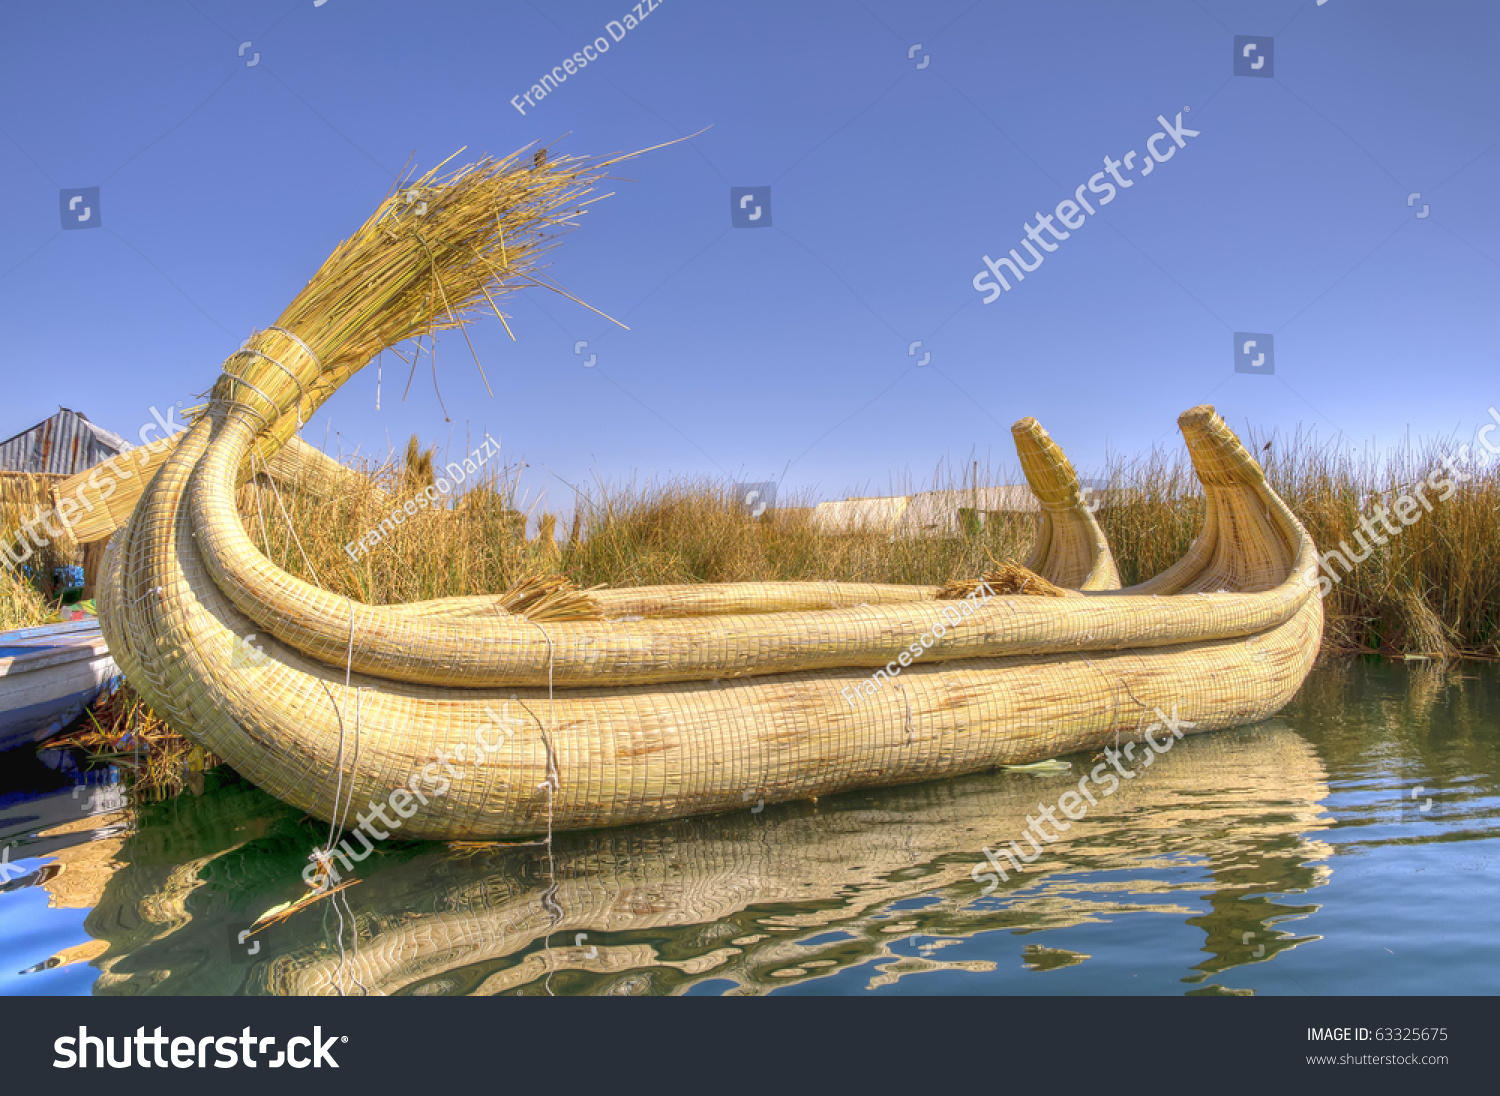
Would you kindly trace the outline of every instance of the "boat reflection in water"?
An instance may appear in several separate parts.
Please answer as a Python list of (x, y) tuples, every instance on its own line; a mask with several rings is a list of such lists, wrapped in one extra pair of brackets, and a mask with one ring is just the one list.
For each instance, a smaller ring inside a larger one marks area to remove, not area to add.
[[(1061, 834), (1034, 863), (986, 896), (969, 876), (984, 848), (1019, 837), (1031, 816), (1075, 784), (1088, 757), (1075, 757), (1071, 774), (997, 773), (799, 803), (606, 831), (558, 835), (551, 846), (388, 845), (363, 862), (360, 883), (242, 941), (241, 934), (260, 912), (290, 897), (319, 829), (246, 785), (231, 786), (201, 800), (180, 799), (140, 824), (84, 927), (110, 944), (94, 992), (112, 994), (308, 994), (681, 993), (702, 982), (704, 992), (757, 993), (845, 972), (870, 989), (927, 971), (967, 971), (980, 992), (999, 952), (1015, 967), (1016, 934), (1147, 913), (1166, 914), (1203, 932), (1203, 961), (1184, 973), (1189, 984), (1244, 963), (1267, 961), (1300, 941), (1279, 925), (1315, 910), (1272, 899), (1311, 890), (1327, 880), (1329, 846), (1309, 836), (1325, 828), (1326, 772), (1309, 744), (1275, 720), (1253, 727), (1184, 739)], [(1033, 944), (1019, 949), (1021, 964), (1034, 971), (1069, 966), (1089, 957)]]

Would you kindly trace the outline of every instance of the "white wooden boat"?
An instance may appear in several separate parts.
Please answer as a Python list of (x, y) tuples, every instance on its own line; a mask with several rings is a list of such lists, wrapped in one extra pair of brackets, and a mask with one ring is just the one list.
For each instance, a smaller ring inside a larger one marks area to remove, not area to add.
[(98, 622), (90, 619), (0, 633), (0, 752), (43, 740), (63, 729), (118, 679), (120, 674), (108, 650)]

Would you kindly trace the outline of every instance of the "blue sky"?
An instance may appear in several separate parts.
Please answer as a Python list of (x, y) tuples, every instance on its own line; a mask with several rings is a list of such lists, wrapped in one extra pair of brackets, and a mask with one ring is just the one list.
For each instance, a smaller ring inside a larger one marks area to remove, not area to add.
[[(370, 367), (326, 405), (303, 436), (336, 452), (382, 453), (414, 432), (455, 452), (490, 430), (554, 509), (570, 507), (569, 482), (700, 476), (783, 482), (783, 491), (833, 498), (930, 478), (939, 461), (1012, 461), (1008, 425), (1035, 414), (1081, 466), (1175, 441), (1176, 414), (1212, 401), (1236, 428), (1317, 430), (1387, 444), (1404, 434), (1469, 436), (1499, 400), (1500, 213), (1491, 197), (1500, 163), (1499, 5), (1289, 0), (1136, 3), (854, 2), (735, 4), (660, 0), (638, 27), (522, 116), (509, 100), (632, 11), (626, 2), (190, 2), (0, 6), (0, 197), (0, 327), (6, 390), (0, 437), (67, 405), (132, 436), (157, 407), (194, 402), (245, 335), (272, 322), (334, 245), (368, 215), (407, 160), (429, 167), (459, 148), (500, 156), (535, 140), (584, 155), (638, 149), (711, 127), (699, 137), (634, 161), (555, 254), (551, 274), (584, 300), (630, 325), (624, 332), (565, 300), (536, 292), (509, 298), (516, 343), (492, 320), (471, 332), (497, 395), (490, 399), (458, 334), (437, 346), (446, 422), (424, 366), (403, 403), (407, 367), (387, 354), (379, 383)], [(1019, 246), (1025, 225), (1134, 149), (1134, 183), (1045, 255), (1044, 265), (987, 306), (971, 283), (983, 260)], [(1274, 334), (1274, 377), (1234, 372), (1234, 333)], [(770, 186), (770, 227), (731, 228), (730, 188)], [(60, 190), (99, 186), (98, 230), (61, 230)], [(1199, 134), (1142, 177), (1146, 140), (1178, 114)], [(1233, 75), (1235, 35), (1272, 36), (1272, 78)]]

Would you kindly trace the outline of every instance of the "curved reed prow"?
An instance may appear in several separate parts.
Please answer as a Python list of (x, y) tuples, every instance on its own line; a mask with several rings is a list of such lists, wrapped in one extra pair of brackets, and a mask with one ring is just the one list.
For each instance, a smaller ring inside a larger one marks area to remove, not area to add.
[(1273, 589), (1316, 562), (1316, 550), (1301, 523), (1267, 483), (1263, 469), (1210, 405), (1201, 405), (1183, 412), (1178, 421), (1196, 474), (1204, 490), (1206, 509), (1203, 529), (1187, 554), (1168, 570), (1130, 590), (1137, 593), (1257, 592)]
[(1012, 431), (1022, 468), (1031, 490), (1042, 506), (1036, 542), (1025, 566), (1059, 587), (1086, 590), (1111, 590), (1120, 588), (1120, 579), (1109, 545), (1089, 506), (1098, 504), (1085, 496), (1075, 471), (1064, 452), (1034, 418), (1026, 417), (1013, 424)]

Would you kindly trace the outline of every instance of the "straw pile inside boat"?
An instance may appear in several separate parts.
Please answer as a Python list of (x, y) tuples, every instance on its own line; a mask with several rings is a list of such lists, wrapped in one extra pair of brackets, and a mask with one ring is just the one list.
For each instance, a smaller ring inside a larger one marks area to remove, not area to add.
[(985, 573), (981, 580), (953, 580), (943, 586), (935, 596), (940, 600), (957, 600), (968, 598), (978, 590), (985, 590), (992, 594), (1003, 594), (1044, 597), (1080, 596), (1079, 592), (1065, 589), (1048, 581), (1028, 568), (1011, 561), (1004, 561)]

